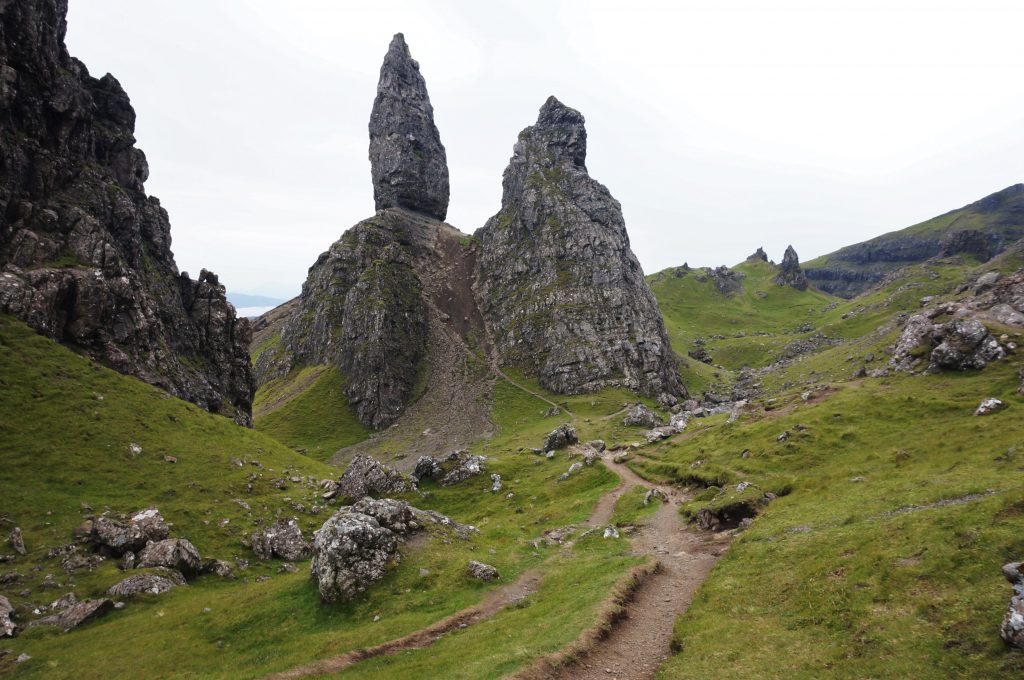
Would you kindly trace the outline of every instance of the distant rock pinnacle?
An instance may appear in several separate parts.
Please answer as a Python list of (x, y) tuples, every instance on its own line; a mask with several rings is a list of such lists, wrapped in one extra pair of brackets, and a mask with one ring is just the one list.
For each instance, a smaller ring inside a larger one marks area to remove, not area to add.
[(768, 260), (767, 255), (763, 249), (763, 247), (759, 247), (756, 251), (746, 258), (746, 262), (755, 262), (760, 261), (767, 262)]
[(615, 384), (656, 396), (685, 394), (656, 301), (645, 282), (641, 268), (630, 248), (620, 205), (601, 184), (590, 177), (585, 166), (587, 137), (582, 114), (551, 97), (543, 104), (536, 124), (521, 131), (503, 178), (502, 209), (476, 233), (481, 242), (476, 291), (493, 338), (500, 363), (520, 367), (537, 376), (544, 387), (560, 393), (580, 393)]
[(377, 92), (369, 124), (370, 142), (369, 151), (376, 209), (402, 207), (442, 220), (446, 215), (449, 199), (449, 176), (446, 161), (446, 153), (433, 119), (433, 111), (419, 65), (412, 57), (403, 36), (400, 32), (394, 36), (381, 68)]
[(805, 290), (808, 286), (808, 281), (803, 271), (800, 266), (798, 256), (791, 244), (786, 249), (779, 273), (774, 282), (779, 285), (787, 285), (800, 290)]

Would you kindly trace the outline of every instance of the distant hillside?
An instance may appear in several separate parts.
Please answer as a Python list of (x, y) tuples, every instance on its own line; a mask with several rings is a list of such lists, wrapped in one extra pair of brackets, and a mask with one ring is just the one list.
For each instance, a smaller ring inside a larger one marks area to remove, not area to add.
[(865, 291), (890, 272), (906, 265), (919, 263), (938, 255), (967, 255), (982, 263), (1002, 252), (1011, 244), (1024, 237), (1024, 184), (1016, 184), (971, 204), (902, 230), (888, 233), (862, 243), (849, 246), (805, 263), (804, 268), (808, 279), (819, 289), (838, 296), (851, 298)]
[(275, 307), (280, 305), (286, 301), (285, 299), (243, 293), (229, 292), (227, 295), (228, 300), (237, 308), (260, 307)]

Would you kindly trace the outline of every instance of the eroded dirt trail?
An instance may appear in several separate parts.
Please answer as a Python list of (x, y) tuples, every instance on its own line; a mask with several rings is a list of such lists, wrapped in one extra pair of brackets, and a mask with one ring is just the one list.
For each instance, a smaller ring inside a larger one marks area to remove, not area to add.
[(604, 464), (622, 479), (622, 485), (602, 498), (590, 520), (595, 527), (608, 523), (618, 496), (636, 486), (660, 488), (669, 498), (632, 539), (634, 553), (654, 556), (661, 563), (661, 570), (646, 579), (627, 607), (628, 617), (615, 626), (608, 638), (594, 645), (579, 663), (539, 676), (551, 678), (640, 680), (653, 677), (656, 670), (671, 654), (670, 645), (675, 621), (688, 607), (697, 589), (728, 545), (728, 536), (701, 533), (683, 526), (676, 507), (687, 497), (676, 488), (650, 484), (624, 466), (605, 459)]

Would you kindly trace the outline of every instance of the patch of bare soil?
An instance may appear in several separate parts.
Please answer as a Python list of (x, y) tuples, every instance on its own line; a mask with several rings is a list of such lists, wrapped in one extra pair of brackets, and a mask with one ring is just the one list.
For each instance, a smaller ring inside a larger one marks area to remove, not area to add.
[(618, 616), (606, 638), (592, 640), (576, 652), (570, 663), (563, 665), (542, 662), (521, 673), (521, 678), (642, 680), (653, 677), (656, 670), (671, 654), (671, 638), (676, 619), (686, 611), (697, 589), (728, 545), (730, 534), (706, 534), (682, 526), (677, 507), (685, 498), (684, 493), (676, 488), (650, 484), (624, 466), (605, 459), (604, 464), (622, 478), (622, 484), (599, 501), (590, 519), (592, 526), (603, 526), (610, 519), (615, 502), (621, 494), (636, 486), (660, 488), (669, 498), (632, 540), (634, 554), (654, 556), (661, 567), (643, 579), (625, 606), (625, 616)]

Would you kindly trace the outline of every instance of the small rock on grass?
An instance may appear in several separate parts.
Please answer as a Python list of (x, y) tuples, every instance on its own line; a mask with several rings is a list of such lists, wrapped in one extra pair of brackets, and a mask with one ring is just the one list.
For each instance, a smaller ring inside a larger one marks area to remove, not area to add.
[(470, 576), (479, 580), (490, 581), (499, 578), (498, 570), (493, 566), (474, 560), (470, 560), (468, 564), (467, 571)]
[(996, 398), (988, 398), (983, 400), (977, 408), (974, 413), (975, 416), (984, 416), (993, 414), (1006, 408), (1007, 406), (1004, 402)]

